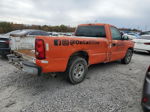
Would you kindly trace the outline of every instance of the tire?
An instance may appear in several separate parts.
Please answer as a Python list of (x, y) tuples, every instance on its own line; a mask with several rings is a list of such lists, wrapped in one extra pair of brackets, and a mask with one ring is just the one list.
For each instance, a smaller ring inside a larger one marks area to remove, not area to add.
[(67, 69), (65, 73), (67, 76), (68, 81), (73, 84), (77, 84), (83, 81), (84, 80), (88, 70), (88, 66), (87, 61), (83, 58), (76, 56), (74, 57), (71, 59), (70, 59)]
[(128, 50), (125, 56), (121, 61), (121, 63), (125, 64), (129, 64), (131, 61), (133, 54), (133, 50), (129, 49)]
[(145, 108), (143, 108), (143, 112), (150, 112), (150, 110), (149, 110)]

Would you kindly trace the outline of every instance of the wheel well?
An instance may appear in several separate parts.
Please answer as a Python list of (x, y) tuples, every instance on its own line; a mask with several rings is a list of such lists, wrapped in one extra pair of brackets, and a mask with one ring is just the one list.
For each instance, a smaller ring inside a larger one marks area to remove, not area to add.
[(132, 50), (133, 53), (134, 49), (130, 47), (131, 48), (127, 48), (131, 50)]
[(89, 56), (87, 52), (83, 51), (79, 51), (74, 53), (70, 56), (70, 58), (68, 62), (74, 57), (77, 56), (84, 58), (87, 62), (88, 64), (89, 60)]

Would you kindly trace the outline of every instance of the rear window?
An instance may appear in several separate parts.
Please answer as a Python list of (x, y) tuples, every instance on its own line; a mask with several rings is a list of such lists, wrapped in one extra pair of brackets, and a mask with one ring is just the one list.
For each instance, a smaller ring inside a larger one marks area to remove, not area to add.
[(150, 40), (150, 36), (142, 36), (138, 39), (143, 39)]
[(91, 26), (79, 26), (76, 31), (75, 34), (75, 36), (79, 36), (92, 37), (100, 37), (105, 38), (106, 36), (106, 34), (104, 26), (98, 26), (94, 25), (96, 26), (93, 25)]

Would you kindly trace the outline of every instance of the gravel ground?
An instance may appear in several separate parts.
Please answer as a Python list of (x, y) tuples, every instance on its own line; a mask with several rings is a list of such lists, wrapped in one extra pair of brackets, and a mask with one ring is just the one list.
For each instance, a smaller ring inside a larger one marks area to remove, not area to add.
[(9, 64), (7, 60), (0, 58), (0, 112), (52, 112), (61, 112), (65, 111), (78, 112), (142, 112), (140, 104), (141, 94), (143, 82), (145, 75), (146, 70), (150, 62), (150, 55), (143, 53), (136, 53), (133, 57), (132, 62), (128, 65), (122, 65), (119, 61), (105, 64), (101, 64), (93, 65), (89, 68), (89, 72), (84, 82), (77, 85), (72, 85), (65, 81), (62, 75), (57, 75), (57, 77), (53, 77), (49, 75), (44, 75), (40, 77), (35, 76), (24, 73), (20, 71), (10, 64)]

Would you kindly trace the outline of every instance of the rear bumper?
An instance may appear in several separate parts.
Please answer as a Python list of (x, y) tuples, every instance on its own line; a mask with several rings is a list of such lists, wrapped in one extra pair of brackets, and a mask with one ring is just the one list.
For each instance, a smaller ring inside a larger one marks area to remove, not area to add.
[(143, 98), (142, 99), (144, 98), (148, 98), (148, 102), (144, 103), (142, 102), (141, 104), (144, 111), (145, 112), (149, 110), (150, 112), (150, 79), (146, 77), (145, 80), (143, 90)]
[(10, 48), (0, 48), (0, 55), (5, 55), (10, 54), (10, 50), (11, 52)]
[(150, 106), (143, 104), (141, 104), (142, 106), (143, 111), (145, 112), (149, 112), (150, 110)]
[(27, 73), (30, 74), (32, 74), (40, 76), (42, 71), (41, 67), (37, 66), (35, 63), (26, 61), (23, 61), (22, 64), (22, 70)]

